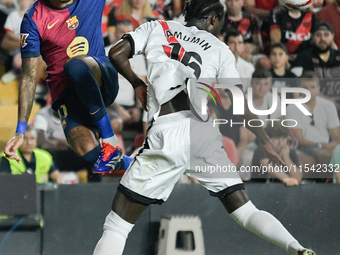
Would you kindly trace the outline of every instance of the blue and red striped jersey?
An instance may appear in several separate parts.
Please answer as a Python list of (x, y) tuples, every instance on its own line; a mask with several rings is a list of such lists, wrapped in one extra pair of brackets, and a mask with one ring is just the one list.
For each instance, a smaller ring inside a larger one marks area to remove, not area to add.
[(79, 55), (89, 55), (99, 57), (105, 57), (104, 46), (101, 28), (101, 23), (102, 15), (105, 3), (105, 0), (76, 0), (71, 4), (61, 9), (57, 9), (47, 0), (37, 0), (25, 14), (21, 26), (21, 52), (23, 58), (29, 58), (42, 56), (47, 65), (47, 81), (51, 91), (52, 100), (56, 99), (64, 89), (68, 87), (71, 83), (63, 68), (66, 61), (69, 59)]

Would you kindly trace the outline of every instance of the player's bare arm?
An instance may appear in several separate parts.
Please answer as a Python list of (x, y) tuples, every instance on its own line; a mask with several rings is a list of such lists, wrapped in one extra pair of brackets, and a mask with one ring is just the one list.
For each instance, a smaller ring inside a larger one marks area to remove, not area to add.
[[(22, 79), (20, 80), (19, 89), (18, 115), (18, 122), (27, 123), (31, 112), (34, 100), (34, 96), (36, 87), (36, 73), (38, 58), (22, 58)], [(22, 145), (24, 137), (22, 133), (17, 132), (11, 140), (7, 144), (4, 151), (7, 157), (11, 159), (15, 159), (19, 163), (21, 160), (16, 153), (17, 149)]]
[[(278, 153), (278, 152), (275, 146), (271, 140), (267, 135), (262, 127), (252, 127), (248, 125), (247, 125), (247, 129), (249, 130), (256, 135), (259, 139), (261, 143), (261, 147), (262, 149), (265, 153), (269, 160), (269, 165), (271, 162), (274, 166), (275, 165), (285, 164), (284, 161)], [(241, 119), (245, 119), (246, 123), (250, 120), (259, 119), (257, 115), (253, 114), (249, 109), (247, 101), (245, 100), (244, 110), (245, 109), (244, 115), (239, 115), (240, 120)], [(226, 90), (232, 102), (233, 104), (233, 96), (230, 90)], [(242, 87), (240, 84), (241, 90), (242, 92)]]
[(142, 79), (140, 79), (136, 73), (134, 73), (130, 66), (129, 57), (131, 54), (131, 44), (126, 38), (117, 42), (111, 49), (109, 53), (109, 57), (112, 64), (118, 72), (124, 76), (132, 85), (135, 90), (136, 95), (141, 102), (144, 109), (146, 109), (146, 103), (147, 87)]

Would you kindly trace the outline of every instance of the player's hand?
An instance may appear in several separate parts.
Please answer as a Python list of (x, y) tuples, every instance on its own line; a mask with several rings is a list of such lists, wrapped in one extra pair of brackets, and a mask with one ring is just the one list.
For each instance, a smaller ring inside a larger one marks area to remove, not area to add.
[(283, 178), (283, 182), (287, 185), (285, 186), (297, 186), (299, 185), (299, 181), (295, 178), (286, 178), (284, 180)]
[(323, 148), (329, 150), (332, 154), (333, 152), (335, 148), (335, 147), (339, 144), (335, 142), (331, 142), (327, 144), (323, 144), (322, 147)]
[(137, 97), (140, 101), (142, 103), (142, 107), (147, 111), (146, 107), (147, 97), (147, 87), (145, 83), (135, 88), (135, 92)]
[(121, 118), (122, 118), (124, 123), (130, 123), (131, 121), (131, 116), (130, 112), (123, 107), (121, 106), (119, 106), (117, 110), (117, 112)]
[(283, 146), (280, 150), (279, 153), (279, 154), (283, 159), (287, 160), (287, 159), (289, 156), (290, 150), (288, 145)]
[(5, 155), (10, 159), (15, 159), (19, 164), (21, 160), (21, 158), (19, 158), (16, 152), (19, 147), (23, 144), (24, 139), (24, 135), (22, 134), (17, 133), (7, 144), (4, 151)]
[(272, 164), (274, 166), (280, 166), (281, 164), (285, 165), (285, 163), (284, 161), (279, 154), (277, 149), (276, 147), (270, 139), (269, 139), (266, 141), (261, 143), (261, 147), (266, 156), (269, 160), (268, 164)]

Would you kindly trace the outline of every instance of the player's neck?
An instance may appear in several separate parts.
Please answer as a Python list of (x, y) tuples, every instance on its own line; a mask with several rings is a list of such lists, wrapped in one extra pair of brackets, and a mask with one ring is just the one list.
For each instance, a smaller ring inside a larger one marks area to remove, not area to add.
[(240, 13), (228, 13), (228, 19), (233, 21), (237, 21), (241, 19), (242, 19), (242, 12), (238, 12)]
[(264, 97), (259, 97), (253, 94), (253, 104), (259, 107), (261, 107), (264, 101)]
[(60, 9), (58, 8), (63, 8), (73, 3), (74, 1), (75, 0), (70, 0), (70, 1), (65, 3), (65, 2), (60, 1), (62, 0), (48, 0), (54, 7)]
[(195, 26), (199, 29), (201, 30), (205, 30), (205, 29), (199, 22), (198, 23), (196, 19), (192, 20), (191, 20), (186, 23), (185, 26), (189, 27), (194, 26)]
[(328, 51), (324, 53), (319, 53), (319, 57), (325, 62), (327, 62), (329, 59), (330, 55), (330, 51)]
[(316, 104), (316, 97), (312, 98), (311, 98), (306, 104), (311, 111), (313, 111), (314, 108)]
[(281, 66), (283, 67), (273, 67), (273, 69), (276, 75), (280, 76), (284, 76), (286, 71), (285, 66)]
[(30, 152), (25, 152), (27, 153), (20, 152), (22, 156), (26, 159), (27, 162), (31, 162), (32, 158), (32, 154), (34, 153)]
[(143, 13), (143, 9), (132, 9), (132, 13), (138, 17), (139, 17), (140, 20), (143, 19), (143, 15), (144, 17)]

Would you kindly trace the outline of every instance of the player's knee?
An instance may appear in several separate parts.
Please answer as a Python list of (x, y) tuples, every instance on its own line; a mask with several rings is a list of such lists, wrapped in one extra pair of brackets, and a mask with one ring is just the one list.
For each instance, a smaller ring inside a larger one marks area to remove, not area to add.
[(67, 75), (73, 80), (77, 82), (80, 82), (86, 74), (88, 72), (90, 72), (90, 69), (88, 65), (82, 60), (78, 58), (74, 58), (67, 61), (64, 66), (64, 70)]
[(230, 214), (230, 215), (237, 223), (243, 227), (246, 227), (248, 221), (253, 214), (259, 211), (251, 201), (249, 201)]

